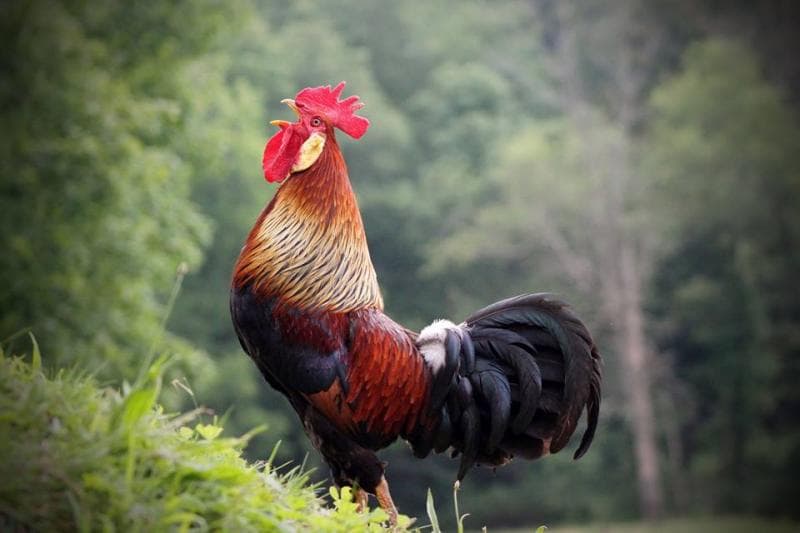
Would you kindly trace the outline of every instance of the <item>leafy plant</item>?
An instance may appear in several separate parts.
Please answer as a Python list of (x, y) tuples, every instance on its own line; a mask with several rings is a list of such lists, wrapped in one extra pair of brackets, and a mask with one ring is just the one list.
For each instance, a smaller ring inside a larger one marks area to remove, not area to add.
[[(433, 496), (430, 489), (428, 489), (426, 501), (426, 511), (430, 521), (430, 525), (432, 533), (442, 533), (435, 507)], [(456, 481), (453, 487), (454, 508), (455, 512), (458, 533), (464, 533), (464, 519), (470, 514), (460, 514), (458, 499), (458, 492), (460, 488), (460, 482)], [(548, 526), (541, 525), (535, 531), (535, 533), (544, 533)], [(488, 530), (484, 526), (482, 530), (484, 533)]]
[[(330, 490), (334, 508), (325, 508), (301, 466), (287, 470), (273, 466), (272, 462), (249, 464), (241, 456), (241, 449), (253, 433), (236, 438), (223, 438), (217, 420), (201, 420), (202, 408), (180, 415), (166, 414), (157, 403), (162, 373), (168, 361), (161, 357), (151, 365), (140, 383), (118, 389), (98, 387), (92, 377), (78, 370), (61, 370), (49, 376), (42, 371), (40, 351), (34, 340), (31, 362), (0, 352), (0, 479), (0, 529), (142, 531), (176, 530), (223, 531), (379, 531), (388, 517), (380, 508), (367, 513), (357, 513), (350, 489)], [(405, 530), (411, 521), (403, 516), (399, 530)]]

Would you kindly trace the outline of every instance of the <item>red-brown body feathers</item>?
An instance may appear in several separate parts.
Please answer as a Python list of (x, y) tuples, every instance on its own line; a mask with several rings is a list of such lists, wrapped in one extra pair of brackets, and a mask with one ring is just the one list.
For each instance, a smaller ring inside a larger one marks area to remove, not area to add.
[(343, 392), (337, 381), (331, 389), (310, 396), (311, 403), (350, 435), (355, 436), (365, 433), (376, 442), (387, 445), (399, 437), (410, 434), (423, 418), (425, 401), (428, 394), (428, 383), (423, 361), (407, 331), (399, 326), (380, 311), (372, 309), (353, 312), (351, 318), (354, 332), (347, 360), (347, 372), (348, 392)]

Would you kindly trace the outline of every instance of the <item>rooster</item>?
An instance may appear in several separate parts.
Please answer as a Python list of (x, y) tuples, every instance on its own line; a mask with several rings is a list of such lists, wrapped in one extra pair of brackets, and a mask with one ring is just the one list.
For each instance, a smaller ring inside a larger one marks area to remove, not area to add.
[(418, 458), (447, 450), (461, 459), (456, 477), (459, 482), (474, 464), (503, 465), (516, 456), (532, 460), (559, 451), (568, 443), (584, 410), (588, 423), (574, 457), (580, 458), (591, 444), (597, 424), (601, 391), (600, 357), (588, 330), (566, 305), (545, 294), (528, 294), (503, 300), (478, 311), (459, 324), (439, 319), (415, 334), (383, 313), (383, 302), (361, 218), (335, 128), (357, 140), (367, 132), (370, 122), (356, 113), (363, 105), (357, 96), (340, 99), (345, 82), (338, 85), (302, 89), (294, 99), (282, 100), (297, 114), (297, 122), (272, 121), (280, 129), (266, 144), (262, 163), (267, 182), (283, 182), (254, 225), (242, 249), (233, 274), (230, 303), (233, 324), (241, 344), (270, 385), (285, 395), (299, 416), (309, 438), (329, 466), (336, 486), (353, 486), (357, 503), (364, 510), (372, 493), (394, 524), (397, 514), (384, 474), (385, 465), (374, 453), (402, 437)]

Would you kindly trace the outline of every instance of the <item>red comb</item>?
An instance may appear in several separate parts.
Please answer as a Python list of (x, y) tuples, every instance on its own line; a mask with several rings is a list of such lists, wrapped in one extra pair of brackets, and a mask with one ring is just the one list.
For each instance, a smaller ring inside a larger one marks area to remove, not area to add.
[(346, 82), (342, 81), (332, 90), (330, 85), (304, 89), (298, 92), (295, 98), (296, 105), (302, 110), (308, 109), (311, 113), (318, 113), (324, 116), (337, 127), (353, 138), (358, 139), (366, 132), (370, 124), (369, 119), (354, 114), (365, 105), (359, 101), (359, 97), (354, 95), (341, 100), (338, 99), (345, 86)]

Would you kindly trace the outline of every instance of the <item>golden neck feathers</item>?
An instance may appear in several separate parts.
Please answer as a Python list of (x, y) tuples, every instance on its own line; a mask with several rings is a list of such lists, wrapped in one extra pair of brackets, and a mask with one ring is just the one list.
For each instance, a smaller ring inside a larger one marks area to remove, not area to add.
[(239, 257), (234, 273), (234, 284), (238, 288), (250, 283), (254, 291), (265, 296), (277, 297), (284, 303), (307, 309), (335, 312), (345, 312), (367, 308), (383, 309), (383, 303), (374, 269), (370, 257), (362, 220), (342, 155), (332, 133), (319, 159), (309, 169), (291, 175), (279, 189), (272, 200), (262, 212), (250, 233)]

